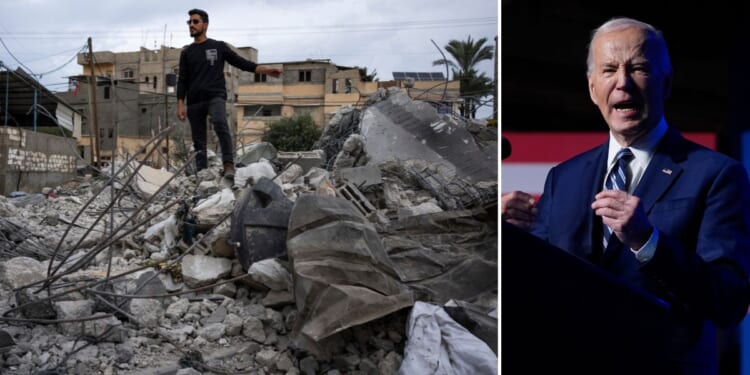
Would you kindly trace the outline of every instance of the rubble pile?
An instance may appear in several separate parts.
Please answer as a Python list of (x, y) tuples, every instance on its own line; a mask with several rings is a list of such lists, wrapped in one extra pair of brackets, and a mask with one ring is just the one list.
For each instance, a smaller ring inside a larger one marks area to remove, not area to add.
[(173, 171), (155, 170), (128, 159), (112, 176), (86, 177), (38, 193), (0, 199), (0, 374), (342, 374), (497, 373), (497, 173), (496, 134), (479, 122), (439, 115), (428, 105), (405, 98), (395, 90), (382, 90), (372, 97), (363, 111), (343, 106), (332, 119), (313, 151), (279, 152), (269, 143), (252, 144), (238, 151), (236, 176), (233, 184), (219, 175), (221, 160), (210, 154), (209, 168), (187, 176), (183, 167)]

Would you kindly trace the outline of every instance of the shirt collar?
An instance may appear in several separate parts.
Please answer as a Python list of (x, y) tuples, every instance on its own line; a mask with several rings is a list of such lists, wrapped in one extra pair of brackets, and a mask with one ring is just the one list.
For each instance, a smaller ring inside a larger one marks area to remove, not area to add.
[[(634, 159), (644, 162), (648, 164), (659, 142), (667, 132), (668, 126), (663, 116), (658, 124), (640, 140), (629, 146), (630, 149), (633, 153)], [(611, 166), (615, 159), (617, 153), (622, 147), (615, 139), (612, 135), (610, 130), (608, 157), (607, 165)]]

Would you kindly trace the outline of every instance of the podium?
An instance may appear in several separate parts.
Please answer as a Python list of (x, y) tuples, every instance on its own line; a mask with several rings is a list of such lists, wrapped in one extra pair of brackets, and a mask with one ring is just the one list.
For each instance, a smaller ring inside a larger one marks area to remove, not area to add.
[(667, 373), (670, 332), (670, 305), (646, 292), (631, 285), (591, 263), (551, 245), (510, 224), (503, 222), (501, 236), (501, 367), (508, 373), (553, 373), (629, 374)]

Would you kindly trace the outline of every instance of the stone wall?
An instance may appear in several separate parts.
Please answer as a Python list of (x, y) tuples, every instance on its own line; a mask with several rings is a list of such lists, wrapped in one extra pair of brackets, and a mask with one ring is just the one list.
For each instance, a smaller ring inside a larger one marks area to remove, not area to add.
[(53, 187), (73, 179), (76, 174), (76, 140), (26, 130), (12, 127), (0, 127), (0, 177), (2, 181), (0, 185), (0, 194), (6, 195), (13, 191), (23, 191), (29, 193), (40, 192), (43, 187)]

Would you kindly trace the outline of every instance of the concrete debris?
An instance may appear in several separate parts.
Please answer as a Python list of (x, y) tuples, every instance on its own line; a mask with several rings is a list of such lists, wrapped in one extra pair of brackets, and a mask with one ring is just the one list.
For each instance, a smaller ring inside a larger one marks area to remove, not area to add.
[(292, 278), (289, 272), (281, 262), (280, 260), (273, 258), (275, 259), (267, 259), (255, 262), (249, 268), (248, 273), (252, 279), (266, 286), (270, 289), (276, 291), (288, 291), (292, 289)]
[[(134, 179), (135, 185), (140, 194), (145, 198), (150, 198), (173, 176), (173, 173), (165, 170), (156, 169), (145, 165), (143, 165), (138, 171)], [(130, 164), (131, 171), (135, 171), (136, 167)]]
[(192, 216), (196, 218), (197, 223), (204, 226), (213, 226), (219, 224), (226, 215), (234, 209), (235, 196), (231, 189), (225, 188), (215, 194), (198, 202), (198, 203), (191, 211)]
[(276, 161), (281, 165), (285, 167), (290, 164), (297, 164), (302, 167), (303, 173), (307, 173), (310, 169), (322, 167), (325, 160), (325, 152), (322, 150), (314, 150), (310, 151), (280, 152), (277, 155)]
[(235, 184), (238, 186), (243, 187), (248, 184), (253, 185), (262, 178), (267, 178), (272, 179), (277, 175), (273, 165), (266, 159), (261, 159), (245, 167), (237, 168), (235, 172)]
[(323, 130), (321, 138), (313, 145), (313, 149), (322, 149), (326, 156), (324, 164), (327, 170), (331, 170), (333, 166), (333, 162), (340, 151), (346, 139), (353, 133), (359, 133), (359, 127), (361, 111), (349, 105), (339, 107), (339, 108)]
[[(83, 175), (63, 184), (45, 183), (43, 191), (15, 192), (13, 197), (0, 197), (0, 374), (50, 373), (159, 374), (190, 373), (383, 374), (415, 373), (448, 368), (436, 358), (450, 358), (454, 371), (478, 373), (491, 370), (497, 351), (497, 177), (496, 132), (481, 122), (438, 113), (430, 106), (390, 89), (371, 94), (362, 110), (347, 105), (338, 109), (311, 151), (278, 152), (270, 143), (245, 145), (237, 150), (235, 182), (223, 178), (221, 160), (209, 149), (209, 167), (196, 173), (189, 164), (177, 159), (169, 170), (151, 168), (130, 157), (116, 161), (112, 175)], [(437, 341), (437, 333), (444, 344), (440, 349), (418, 345)]]
[[(365, 110), (360, 124), (361, 132), (366, 141), (366, 147), (373, 163), (377, 164), (391, 160), (404, 161), (414, 159), (423, 160), (430, 163), (446, 165), (458, 175), (473, 181), (496, 181), (498, 172), (497, 143), (486, 147), (480, 147), (472, 134), (463, 126), (459, 126), (458, 119), (447, 122), (439, 118), (435, 109), (425, 102), (411, 100), (405, 92), (391, 87), (387, 92), (387, 96), (381, 101), (374, 103)], [(442, 124), (436, 128), (429, 125), (437, 123)]]
[(235, 159), (235, 165), (249, 165), (258, 162), (262, 159), (269, 160), (274, 160), (277, 155), (277, 150), (271, 143), (265, 142), (261, 142), (243, 146), (237, 150), (237, 155)]
[(176, 239), (179, 233), (176, 216), (172, 215), (167, 218), (155, 224), (148, 228), (142, 238), (147, 241), (151, 241), (158, 237), (161, 241), (160, 246), (161, 252), (173, 247), (176, 243)]
[(343, 168), (350, 168), (363, 166), (367, 164), (370, 159), (365, 148), (365, 140), (362, 135), (354, 133), (350, 135), (343, 144), (334, 161), (333, 168), (335, 171)]
[(383, 183), (381, 170), (374, 166), (360, 166), (357, 167), (337, 169), (336, 174), (341, 182), (345, 182), (361, 188)]
[(221, 258), (199, 255), (186, 255), (181, 262), (182, 275), (186, 285), (192, 288), (198, 288), (203, 286), (210, 285), (227, 275), (231, 272), (231, 261), (225, 258)]
[(27, 257), (19, 256), (0, 263), (0, 281), (13, 289), (16, 289), (44, 279), (47, 270), (43, 264), (35, 259)]

